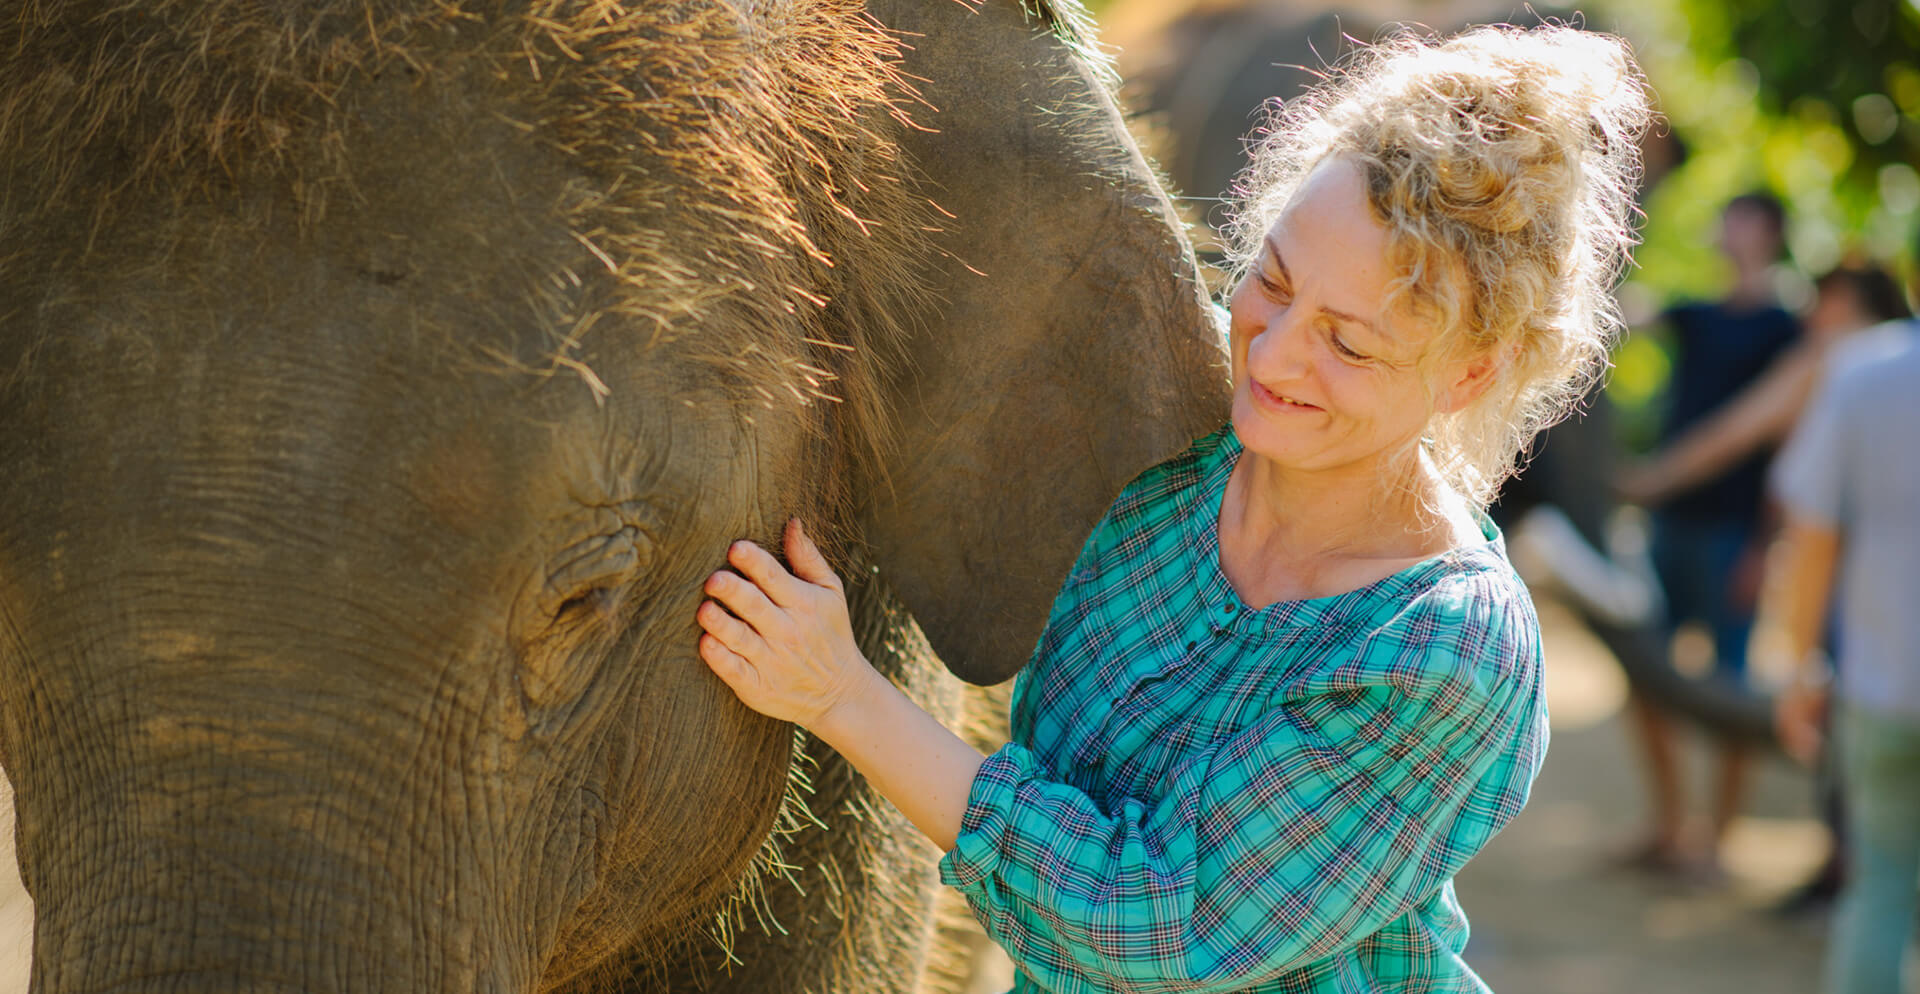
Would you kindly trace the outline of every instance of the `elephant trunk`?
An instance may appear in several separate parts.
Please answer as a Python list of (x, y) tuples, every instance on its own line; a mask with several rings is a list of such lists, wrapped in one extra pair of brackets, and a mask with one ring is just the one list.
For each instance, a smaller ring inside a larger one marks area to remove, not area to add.
[[(33, 990), (42, 994), (121, 992), (524, 992), (532, 989), (546, 932), (524, 925), (533, 915), (503, 867), (511, 858), (479, 812), (500, 800), (437, 753), (429, 738), (363, 699), (320, 694), (315, 687), (271, 689), (239, 663), (214, 680), (175, 672), (149, 681), (75, 680), (53, 676), (32, 689), (27, 734), (43, 745), (15, 769), (21, 873), (37, 904)], [(428, 779), (434, 790), (402, 789), (401, 783)], [(154, 669), (151, 658), (129, 662), (126, 669)]]
[[(472, 846), (441, 827), (398, 821), (372, 797), (345, 798), (293, 771), (227, 770), (207, 774), (250, 784), (245, 790), (175, 784), (139, 794), (102, 790), (57, 828), (23, 825), (23, 855), (36, 891), (56, 898), (37, 907), (33, 990), (42, 994), (196, 991), (322, 994), (353, 991), (518, 992), (533, 989), (528, 930), (501, 929), (502, 915), (463, 897), (473, 875), (457, 854)], [(114, 771), (90, 770), (88, 775), (125, 783)]]

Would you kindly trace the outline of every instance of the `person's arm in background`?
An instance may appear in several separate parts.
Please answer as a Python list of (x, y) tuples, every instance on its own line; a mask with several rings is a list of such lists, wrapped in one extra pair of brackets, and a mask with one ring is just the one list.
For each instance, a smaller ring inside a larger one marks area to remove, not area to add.
[(1765, 585), (1756, 629), (1772, 633), (1769, 650), (1784, 654), (1794, 664), (1794, 678), (1775, 700), (1775, 728), (1783, 748), (1798, 760), (1811, 764), (1821, 750), (1828, 683), (1827, 667), (1817, 648), (1822, 644), (1842, 537), (1837, 529), (1810, 516), (1788, 510), (1784, 530), (1768, 552)]
[(1782, 440), (1792, 429), (1818, 379), (1822, 354), (1811, 344), (1801, 344), (1777, 358), (1760, 377), (1703, 420), (1694, 425), (1665, 446), (1622, 472), (1616, 487), (1622, 496), (1638, 504), (1659, 504), (1722, 473), (1762, 447)]
[(1783, 533), (1770, 549), (1751, 652), (1783, 656), (1793, 669), (1793, 678), (1775, 701), (1776, 732), (1785, 751), (1808, 763), (1820, 752), (1829, 681), (1821, 646), (1839, 567), (1848, 489), (1845, 483), (1850, 456), (1843, 429), (1845, 392), (1829, 380), (1816, 394), (1771, 469), (1770, 486), (1785, 515)]

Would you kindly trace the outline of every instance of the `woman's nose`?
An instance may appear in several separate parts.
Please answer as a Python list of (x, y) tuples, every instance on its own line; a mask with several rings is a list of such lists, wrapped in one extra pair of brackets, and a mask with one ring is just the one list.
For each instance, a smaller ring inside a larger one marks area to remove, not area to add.
[(1297, 371), (1304, 367), (1305, 326), (1293, 308), (1276, 308), (1264, 316), (1249, 342), (1246, 362), (1250, 371), (1262, 378), (1280, 377)]

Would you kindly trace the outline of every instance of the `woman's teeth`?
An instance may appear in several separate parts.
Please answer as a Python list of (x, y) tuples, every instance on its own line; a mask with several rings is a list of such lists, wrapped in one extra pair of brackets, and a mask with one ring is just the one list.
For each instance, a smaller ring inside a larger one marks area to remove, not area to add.
[(1315, 406), (1285, 395), (1279, 394), (1260, 384), (1260, 389), (1270, 397), (1278, 401), (1292, 406), (1309, 407)]

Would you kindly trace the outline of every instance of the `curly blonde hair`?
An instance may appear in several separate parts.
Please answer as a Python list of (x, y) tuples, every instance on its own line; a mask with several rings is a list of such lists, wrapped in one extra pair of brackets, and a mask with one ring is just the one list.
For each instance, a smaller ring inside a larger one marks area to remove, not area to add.
[(1427, 433), (1427, 449), (1444, 480), (1479, 507), (1488, 503), (1537, 432), (1569, 413), (1606, 366), (1606, 353), (1621, 324), (1611, 292), (1635, 242), (1633, 195), (1639, 176), (1638, 140), (1652, 118), (1647, 89), (1624, 41), (1608, 36), (1551, 24), (1527, 30), (1503, 25), (1476, 28), (1441, 40), (1404, 32), (1364, 48), (1305, 96), (1276, 106), (1252, 142), (1252, 161), (1236, 188), (1239, 203), (1228, 228), (1236, 283), (1257, 257), (1265, 234), (1316, 165), (1332, 156), (1351, 160), (1363, 169), (1370, 209), (1386, 230), (1389, 258), (1397, 274), (1384, 307), (1403, 303), (1438, 330), (1421, 363), (1427, 371), (1448, 358), (1492, 357), (1500, 367), (1486, 391), (1464, 410), (1436, 416)]

